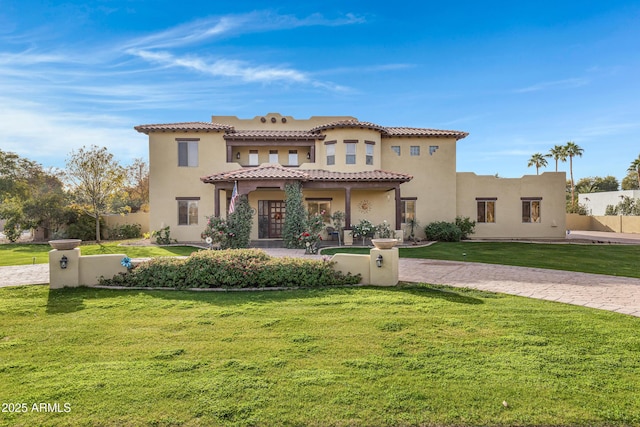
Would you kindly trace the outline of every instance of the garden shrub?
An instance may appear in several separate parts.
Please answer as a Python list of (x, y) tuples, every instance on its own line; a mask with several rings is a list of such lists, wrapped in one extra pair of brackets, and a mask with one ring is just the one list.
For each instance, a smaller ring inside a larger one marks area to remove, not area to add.
[(433, 222), (429, 224), (425, 227), (425, 233), (428, 240), (442, 241), (447, 242), (457, 242), (463, 239), (467, 239), (469, 234), (473, 234), (475, 227), (475, 221), (471, 221), (469, 217), (456, 217), (455, 222), (453, 223), (443, 221)]
[(303, 202), (302, 188), (299, 182), (285, 184), (285, 210), (286, 214), (284, 218), (284, 222), (282, 232), (283, 243), (286, 248), (302, 248), (305, 244), (298, 238), (307, 228), (306, 220), (307, 214)]
[(124, 224), (120, 225), (115, 225), (109, 228), (108, 235), (109, 233), (109, 239), (114, 240), (131, 239), (140, 238), (142, 235), (141, 228), (141, 224)]
[(428, 240), (442, 241), (447, 242), (457, 242), (461, 240), (463, 234), (459, 227), (455, 223), (451, 223), (443, 221), (439, 221), (437, 222), (433, 222), (429, 224), (425, 227), (425, 233)]
[(110, 286), (192, 288), (220, 288), (289, 287), (313, 287), (358, 284), (361, 279), (360, 275), (346, 275), (333, 269), (333, 263), (327, 261), (295, 258), (275, 258), (258, 249), (231, 249), (220, 251), (203, 251), (195, 252), (186, 259), (166, 258), (158, 258), (141, 264), (127, 273), (121, 273), (109, 279), (102, 278), (99, 284)]

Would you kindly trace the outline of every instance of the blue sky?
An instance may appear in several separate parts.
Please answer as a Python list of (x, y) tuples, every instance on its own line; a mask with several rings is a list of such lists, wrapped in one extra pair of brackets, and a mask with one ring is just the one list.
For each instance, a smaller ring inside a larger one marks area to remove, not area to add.
[[(471, 134), (458, 143), (458, 170), (516, 178), (536, 171), (526, 166), (531, 155), (571, 140), (584, 148), (584, 157), (574, 160), (575, 179), (588, 176), (625, 176), (627, 167), (640, 151), (640, 1), (431, 1), (415, 2), (339, 1), (305, 2), (195, 1), (183, 2), (126, 0), (78, 2), (0, 0), (0, 148), (35, 160), (46, 166), (62, 167), (70, 150), (85, 145), (107, 146), (124, 163), (147, 155), (147, 137), (132, 130), (138, 124), (210, 120), (210, 115), (236, 115), (247, 119), (273, 111), (303, 119), (315, 115), (349, 115), (381, 125), (463, 130)], [(555, 170), (551, 159), (547, 170)]]

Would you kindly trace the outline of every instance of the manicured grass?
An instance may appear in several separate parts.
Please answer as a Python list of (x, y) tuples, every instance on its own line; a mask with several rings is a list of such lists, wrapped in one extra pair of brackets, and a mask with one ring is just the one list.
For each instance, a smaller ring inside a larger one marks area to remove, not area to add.
[[(640, 278), (640, 245), (610, 245), (522, 243), (516, 242), (467, 242), (451, 243), (439, 242), (429, 246), (412, 248), (400, 248), (400, 256), (407, 258), (440, 259), (543, 268), (631, 277)], [(329, 249), (321, 251), (324, 256), (340, 252), (355, 253), (369, 253), (369, 249), (360, 247), (345, 247), (337, 249)]]
[[(0, 413), (0, 425), (144, 426), (247, 425), (363, 425), (372, 426), (433, 425), (640, 425), (640, 318), (552, 302), (468, 290), (422, 285), (406, 285), (396, 288), (342, 288), (268, 292), (225, 292), (123, 291), (80, 288), (51, 291), (44, 285), (0, 289), (0, 401), (28, 404), (28, 413)], [(32, 412), (33, 403), (70, 404), (69, 413)]]
[[(149, 246), (118, 246), (119, 242), (106, 242), (101, 245), (95, 244), (82, 245), (80, 248), (82, 255), (93, 255), (109, 253), (123, 253), (132, 258), (143, 257), (176, 256), (187, 255), (199, 249), (194, 247), (180, 246), (169, 246), (165, 247)], [(53, 249), (47, 244), (2, 244), (0, 247), (0, 266), (18, 265), (48, 263), (48, 252)]]

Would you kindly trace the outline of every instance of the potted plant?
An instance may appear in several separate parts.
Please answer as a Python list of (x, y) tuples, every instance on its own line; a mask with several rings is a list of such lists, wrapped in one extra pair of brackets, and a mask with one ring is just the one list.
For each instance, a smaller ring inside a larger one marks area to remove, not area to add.
[(373, 237), (376, 231), (376, 227), (369, 221), (365, 219), (361, 219), (359, 223), (355, 225), (351, 225), (352, 234), (353, 238), (361, 238), (363, 247), (365, 244), (365, 239)]

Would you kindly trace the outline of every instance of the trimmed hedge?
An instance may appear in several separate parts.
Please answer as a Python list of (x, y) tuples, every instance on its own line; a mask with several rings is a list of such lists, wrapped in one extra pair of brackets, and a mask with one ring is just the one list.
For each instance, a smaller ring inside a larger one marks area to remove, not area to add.
[(276, 287), (314, 287), (357, 284), (361, 279), (360, 275), (345, 275), (333, 269), (333, 263), (327, 261), (296, 258), (275, 258), (258, 249), (230, 249), (221, 251), (201, 251), (193, 253), (187, 259), (167, 258), (158, 258), (142, 263), (127, 273), (122, 273), (110, 278), (102, 278), (99, 285), (134, 287), (162, 287), (182, 289), (189, 288), (253, 288)]

